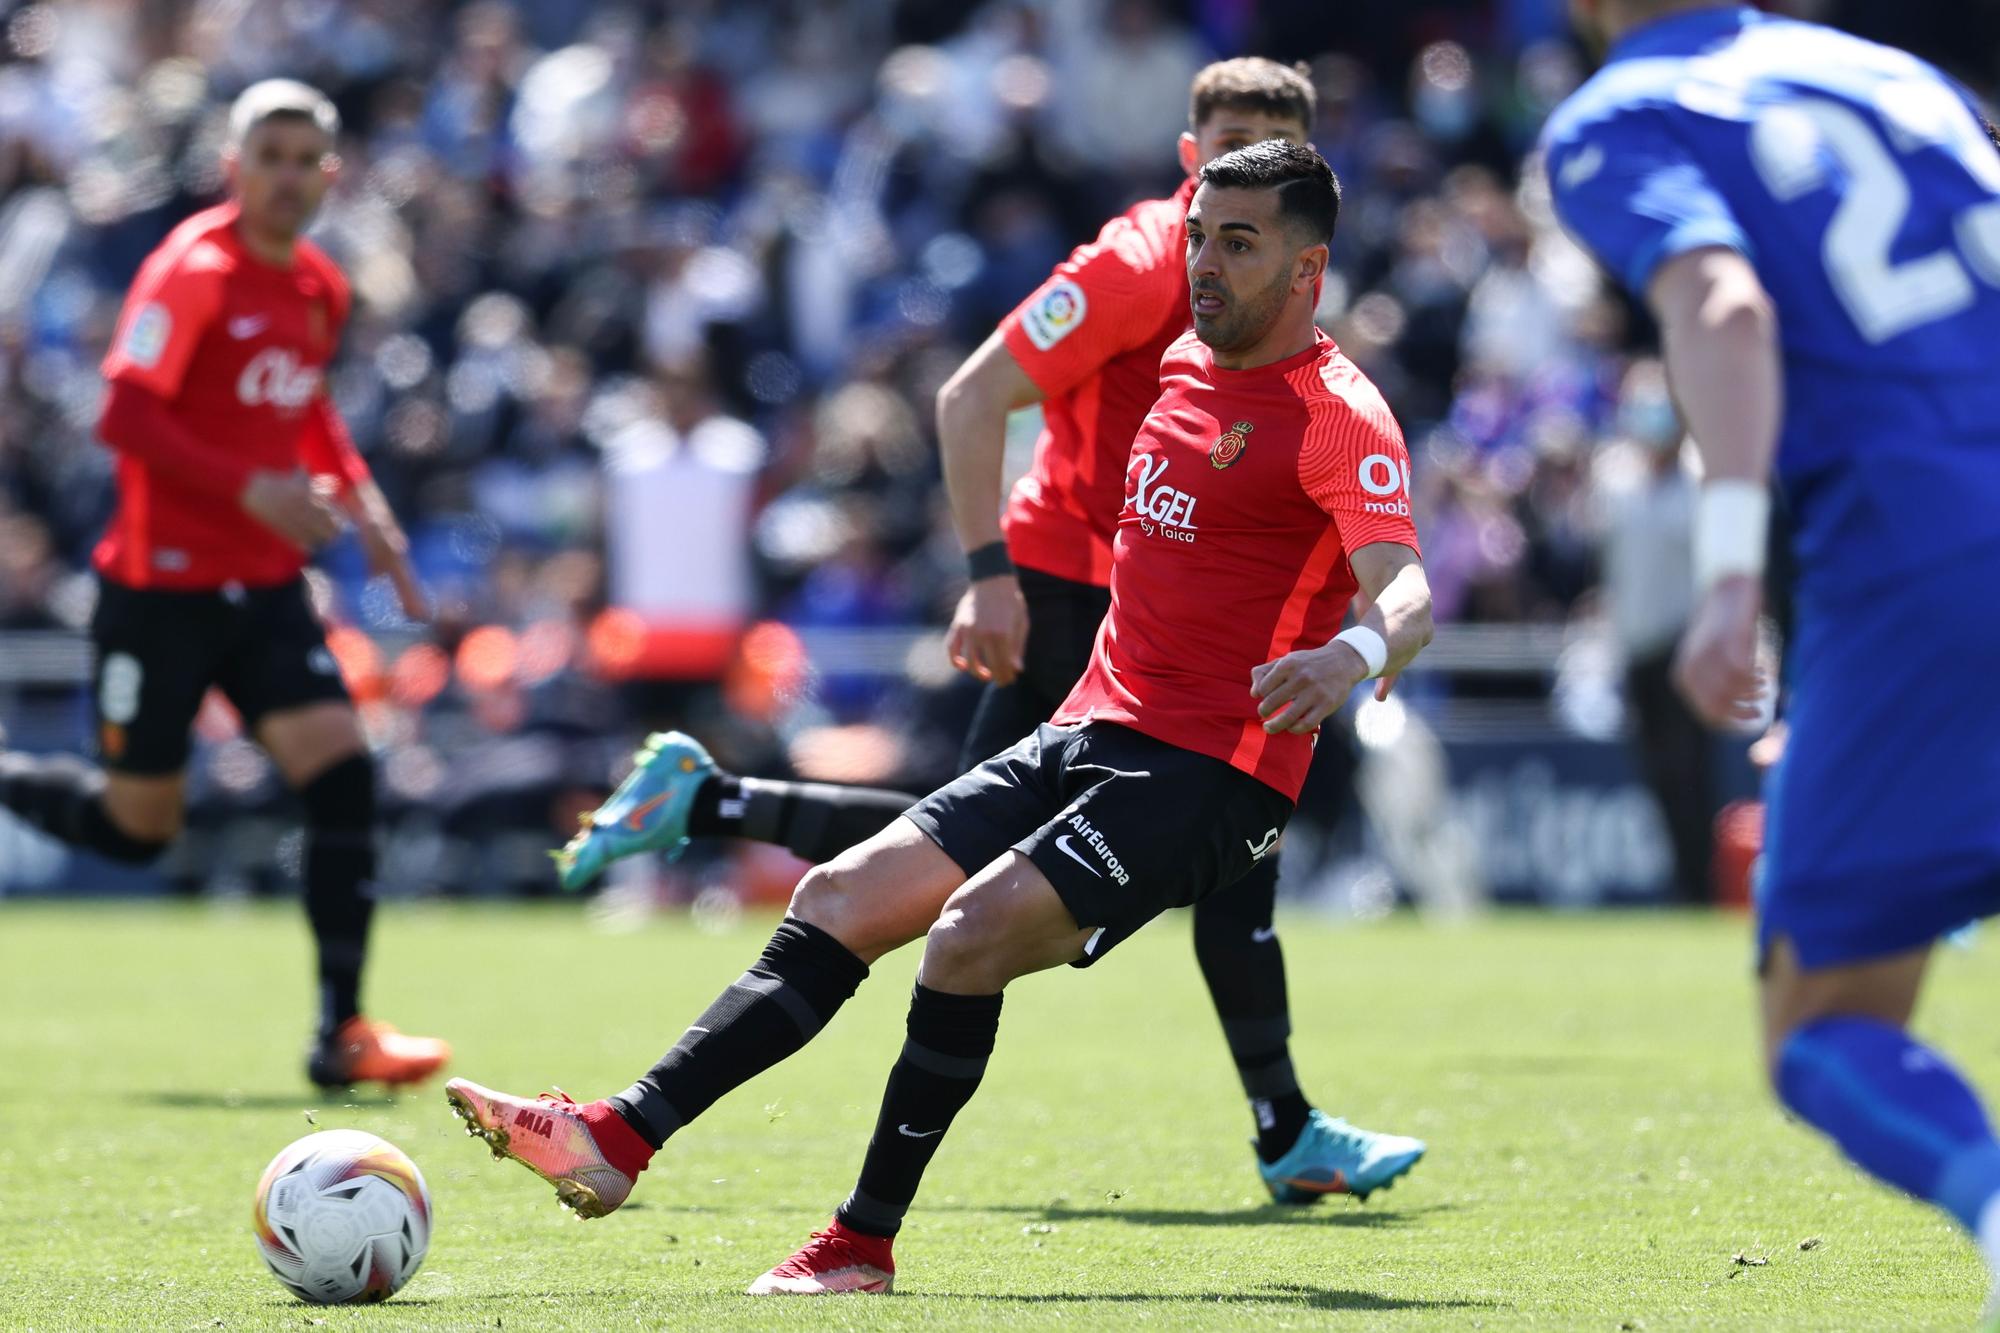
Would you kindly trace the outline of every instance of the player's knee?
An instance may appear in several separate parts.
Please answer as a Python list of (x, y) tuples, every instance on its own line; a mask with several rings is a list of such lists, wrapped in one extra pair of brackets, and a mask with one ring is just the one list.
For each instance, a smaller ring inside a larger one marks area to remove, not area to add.
[(93, 841), (93, 849), (112, 859), (131, 864), (147, 864), (156, 859), (180, 834), (184, 821), (184, 805), (177, 795), (135, 794), (113, 783), (102, 793), (101, 802), (108, 827), (105, 838)]
[(987, 993), (1000, 990), (1013, 975), (1010, 967), (1011, 918), (997, 895), (976, 891), (955, 893), (927, 933), (921, 971), (926, 985), (971, 993)]
[(815, 926), (846, 942), (862, 922), (862, 899), (854, 870), (837, 864), (822, 864), (808, 871), (793, 891), (788, 907), (788, 916)]

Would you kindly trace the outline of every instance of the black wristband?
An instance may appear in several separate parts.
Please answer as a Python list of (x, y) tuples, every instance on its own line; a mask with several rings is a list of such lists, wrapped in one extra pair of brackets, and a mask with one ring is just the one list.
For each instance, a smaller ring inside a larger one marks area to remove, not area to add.
[(1015, 568), (1010, 560), (1005, 540), (991, 542), (968, 553), (967, 564), (969, 578), (973, 581), (1014, 573)]

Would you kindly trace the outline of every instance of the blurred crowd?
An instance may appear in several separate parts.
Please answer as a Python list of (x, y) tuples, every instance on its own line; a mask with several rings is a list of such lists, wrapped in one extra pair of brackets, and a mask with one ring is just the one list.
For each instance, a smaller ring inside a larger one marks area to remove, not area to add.
[[(958, 589), (960, 564), (942, 503), (930, 404), (949, 370), (1067, 251), (1134, 199), (1172, 191), (1189, 78), (1219, 53), (1307, 60), (1321, 103), (1313, 137), (1347, 190), (1321, 322), (1383, 388), (1413, 444), (1418, 512), (1441, 621), (1557, 621), (1601, 616), (1640, 658), (1673, 633), (1686, 552), (1667, 539), (1606, 571), (1606, 533), (1684, 483), (1679, 428), (1641, 317), (1556, 229), (1531, 154), (1542, 118), (1589, 70), (1554, 0), (1182, 0), (718, 0), (589, 4), (571, 0), (85, 0), (0, 6), (0, 629), (78, 626), (89, 613), (88, 553), (109, 508), (109, 456), (91, 440), (102, 389), (94, 370), (137, 262), (178, 219), (219, 195), (224, 108), (251, 81), (283, 73), (324, 87), (342, 113), (341, 174), (314, 233), (350, 273), (357, 300), (331, 387), (443, 606), (439, 626), (419, 634), (349, 548), (330, 552), (317, 588), (374, 725), (410, 739), (428, 708), (494, 744), (596, 744), (630, 718), (710, 718), (744, 765), (769, 764), (785, 728), (880, 728), (894, 744), (819, 746), (838, 776), (924, 778), (948, 764), (955, 724), (921, 671), (835, 673), (809, 683), (803, 642), (824, 631), (941, 624)], [(1853, 2), (1791, 6), (1944, 55), (2000, 49), (1966, 40), (1974, 6)], [(454, 764), (407, 759), (388, 776), (414, 798), (454, 780)], [(608, 762), (594, 753), (567, 763), (588, 790)], [(1954, 68), (1983, 89), (1995, 70)]]

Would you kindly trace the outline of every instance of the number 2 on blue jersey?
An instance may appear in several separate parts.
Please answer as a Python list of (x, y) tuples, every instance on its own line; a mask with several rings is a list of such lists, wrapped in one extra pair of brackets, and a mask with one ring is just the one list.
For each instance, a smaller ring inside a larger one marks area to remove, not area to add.
[(1810, 95), (1766, 108), (1751, 128), (1750, 155), (1763, 184), (1778, 202), (1789, 202), (1829, 185), (1826, 156), (1831, 156), (1847, 174), (1847, 187), (1825, 230), (1821, 254), (1831, 286), (1863, 337), (1877, 345), (1913, 328), (1955, 315), (1976, 302), (1973, 274), (2000, 288), (2000, 198), (1965, 208), (1955, 220), (1956, 245), (1897, 262), (1891, 252), (1909, 214), (1913, 193), (1898, 154), (1941, 148), (1992, 191), (2000, 195), (2000, 163), (1969, 107), (1937, 83), (1909, 80), (1882, 84), (1875, 98), (1880, 130), (1846, 103)]

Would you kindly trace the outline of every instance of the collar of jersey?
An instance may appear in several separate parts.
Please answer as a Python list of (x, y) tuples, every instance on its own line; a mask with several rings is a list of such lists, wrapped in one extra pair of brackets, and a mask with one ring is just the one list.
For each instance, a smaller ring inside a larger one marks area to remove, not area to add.
[(1330, 350), (1338, 350), (1334, 340), (1322, 330), (1315, 327), (1313, 343), (1301, 351), (1283, 359), (1253, 367), (1238, 369), (1221, 367), (1214, 362), (1212, 349), (1202, 344), (1206, 357), (1208, 371), (1218, 382), (1234, 378), (1238, 379), (1256, 376), (1280, 377), (1310, 362)]
[(1668, 14), (1647, 22), (1625, 34), (1609, 50), (1605, 63), (1650, 56), (1693, 54), (1718, 36), (1761, 21), (1759, 11), (1746, 5), (1726, 5)]

